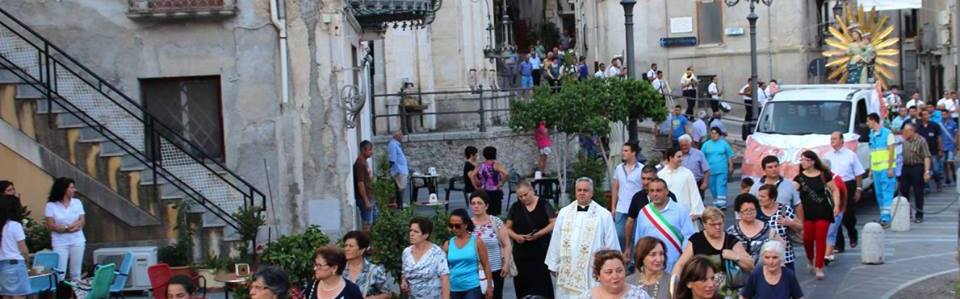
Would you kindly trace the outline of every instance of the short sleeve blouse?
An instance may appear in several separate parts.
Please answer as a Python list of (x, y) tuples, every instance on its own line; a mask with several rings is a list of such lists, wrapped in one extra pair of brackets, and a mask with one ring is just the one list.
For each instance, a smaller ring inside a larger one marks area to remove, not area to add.
[[(53, 219), (55, 224), (62, 227), (76, 222), (81, 216), (85, 215), (84, 207), (81, 201), (76, 198), (72, 198), (69, 202), (69, 206), (64, 206), (63, 201), (55, 202), (48, 202), (45, 207), (45, 211), (44, 216), (49, 219)], [(82, 230), (74, 232), (67, 233), (51, 232), (51, 240), (54, 247), (60, 246), (73, 245), (85, 243), (85, 237)]]
[(419, 261), (415, 260), (413, 254), (413, 246), (407, 247), (402, 253), (403, 276), (411, 287), (409, 292), (410, 298), (420, 299), (418, 298), (429, 299), (440, 298), (441, 294), (440, 276), (449, 275), (448, 264), (446, 260), (446, 255), (440, 247), (434, 244), (430, 244), (430, 249), (421, 257)]

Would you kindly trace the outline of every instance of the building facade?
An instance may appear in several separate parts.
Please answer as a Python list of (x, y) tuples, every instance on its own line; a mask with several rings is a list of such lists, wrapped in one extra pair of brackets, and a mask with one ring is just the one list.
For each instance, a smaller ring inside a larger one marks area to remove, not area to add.
[[(139, 0), (117, 1), (95, 0), (87, 1), (7, 1), (2, 9), (68, 54), (149, 113), (170, 126), (172, 133), (197, 145), (195, 156), (216, 160), (263, 195), (267, 225), (261, 238), (299, 231), (309, 225), (318, 225), (334, 236), (357, 227), (351, 167), (357, 156), (359, 140), (372, 139), (371, 98), (377, 78), (388, 81), (378, 83), (380, 87), (391, 86), (396, 78), (415, 78), (441, 85), (454, 84), (408, 72), (407, 66), (394, 68), (389, 59), (399, 59), (422, 46), (421, 37), (428, 40), (459, 35), (459, 31), (430, 35), (429, 20), (415, 19), (343, 0), (217, 0), (187, 1)], [(144, 243), (172, 237), (173, 216), (144, 209), (153, 218), (151, 234), (124, 233), (92, 239), (90, 243)], [(21, 164), (35, 166), (42, 185), (65, 173), (25, 158)], [(7, 157), (28, 157), (12, 139), (0, 139)], [(417, 24), (427, 28), (416, 31), (384, 30), (393, 21)], [(429, 51), (418, 55), (417, 70), (431, 70), (435, 64)], [(24, 194), (28, 205), (41, 207), (45, 194)], [(408, 8), (431, 12), (438, 1), (415, 1), (417, 5)], [(141, 168), (131, 180), (129, 186), (145, 186), (146, 176)], [(217, 222), (214, 216), (197, 207), (204, 226)], [(473, 58), (461, 55), (460, 68), (481, 64)], [(111, 185), (114, 179), (91, 176), (91, 184)], [(224, 199), (242, 200), (228, 185)], [(123, 227), (130, 224), (103, 222), (99, 227)], [(141, 135), (136, 148), (151, 147)], [(227, 214), (235, 212), (242, 202), (225, 208)], [(373, 70), (375, 54), (380, 64), (381, 74)], [(16, 177), (15, 173), (0, 170), (0, 177)], [(172, 195), (159, 191), (158, 203)], [(201, 180), (181, 177), (185, 185)], [(35, 148), (52, 147), (41, 142)], [(221, 235), (236, 233), (226, 228)], [(12, 56), (12, 48), (1, 53)], [(25, 190), (50, 188), (46, 185)], [(131, 197), (121, 193), (119, 199)], [(33, 184), (22, 180), (19, 185)], [(89, 161), (98, 161), (94, 154)]]

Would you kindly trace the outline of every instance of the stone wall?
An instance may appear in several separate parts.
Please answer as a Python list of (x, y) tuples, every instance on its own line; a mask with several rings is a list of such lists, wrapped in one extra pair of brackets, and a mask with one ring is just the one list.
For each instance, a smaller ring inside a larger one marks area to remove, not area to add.
[[(429, 167), (435, 167), (442, 180), (462, 175), (463, 157), (464, 149), (468, 146), (474, 146), (481, 150), (486, 146), (495, 146), (498, 151), (498, 160), (505, 164), (508, 169), (514, 170), (523, 176), (528, 176), (533, 173), (537, 162), (538, 152), (533, 138), (532, 133), (517, 133), (503, 127), (495, 127), (486, 132), (458, 132), (415, 134), (404, 136), (403, 146), (411, 171), (426, 172)], [(646, 157), (659, 160), (660, 155), (654, 151), (654, 136), (645, 131), (640, 134), (640, 145)], [(559, 168), (560, 135), (555, 133), (552, 137), (554, 142), (553, 153), (548, 161), (548, 172), (556, 173)], [(386, 145), (391, 137), (386, 135), (379, 135), (374, 138), (375, 148), (374, 160), (386, 155)], [(567, 145), (568, 163), (573, 162), (579, 149), (578, 143), (575, 139)], [(614, 147), (612, 161), (620, 161), (620, 147)], [(478, 160), (483, 161), (482, 155)]]

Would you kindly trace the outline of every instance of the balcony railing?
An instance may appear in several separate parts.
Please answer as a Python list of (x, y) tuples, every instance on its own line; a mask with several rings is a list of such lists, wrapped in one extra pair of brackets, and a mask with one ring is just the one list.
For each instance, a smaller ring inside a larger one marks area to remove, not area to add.
[(235, 15), (236, 5), (236, 0), (128, 0), (129, 6), (128, 13), (128, 17), (133, 18), (207, 18), (229, 17)]
[(435, 16), (435, 12), (441, 7), (442, 0), (347, 0), (351, 12), (361, 26), (365, 29), (381, 30), (392, 24), (393, 28), (406, 27), (421, 27), (429, 24), (433, 22)]

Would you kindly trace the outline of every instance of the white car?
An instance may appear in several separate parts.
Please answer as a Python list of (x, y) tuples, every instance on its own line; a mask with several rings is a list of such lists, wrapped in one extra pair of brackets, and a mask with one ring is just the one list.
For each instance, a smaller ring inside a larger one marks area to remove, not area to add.
[[(879, 111), (879, 107), (868, 108), (871, 103), (877, 103), (875, 85), (859, 85), (831, 84), (829, 85), (782, 85), (780, 91), (763, 106), (753, 133), (747, 140), (742, 169), (743, 175), (754, 177), (762, 176), (761, 159), (768, 155), (777, 156), (781, 163), (781, 173), (789, 179), (798, 174), (800, 154), (806, 150), (812, 150), (822, 156), (830, 147), (830, 134), (837, 131), (843, 133), (846, 146), (857, 153), (865, 168), (869, 168), (869, 129), (866, 124), (868, 111)], [(870, 185), (865, 180), (864, 187)]]

